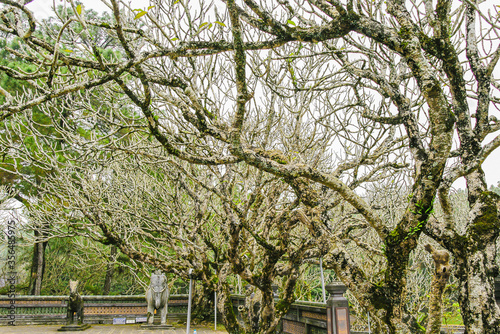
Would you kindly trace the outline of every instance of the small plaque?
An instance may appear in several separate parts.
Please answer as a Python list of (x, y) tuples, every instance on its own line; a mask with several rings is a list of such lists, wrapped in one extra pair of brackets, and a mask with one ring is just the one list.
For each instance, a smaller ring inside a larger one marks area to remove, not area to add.
[(126, 324), (126, 320), (128, 319), (125, 318), (113, 318), (113, 325), (119, 325)]
[(136, 323), (146, 323), (147, 321), (147, 317), (136, 317), (136, 320), (135, 318)]
[(126, 324), (135, 324), (136, 322), (136, 320), (134, 319), (127, 319), (126, 322)]
[(349, 328), (348, 309), (344, 307), (340, 308), (335, 308), (336, 318), (337, 330), (337, 334), (348, 334), (350, 333)]

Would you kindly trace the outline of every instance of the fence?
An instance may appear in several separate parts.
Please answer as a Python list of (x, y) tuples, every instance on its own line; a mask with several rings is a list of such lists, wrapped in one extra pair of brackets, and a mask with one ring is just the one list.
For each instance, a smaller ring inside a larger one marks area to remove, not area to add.
[[(327, 311), (328, 307), (326, 303), (302, 302), (300, 301), (293, 303), (287, 314), (283, 317), (278, 329), (277, 332), (292, 334), (328, 334), (327, 330), (328, 326)], [(240, 313), (238, 308), (245, 305), (245, 296), (241, 295), (233, 295), (232, 300), (234, 312), (239, 316)]]
[[(14, 300), (5, 296), (0, 296), (0, 325), (5, 325), (9, 322), (8, 313), (9, 315), (12, 300), (14, 301), (15, 319), (15, 324), (65, 324), (68, 296), (16, 296)], [(124, 319), (128, 323), (142, 321), (147, 313), (147, 305), (144, 295), (137, 295), (135, 296), (82, 296), (84, 301), (84, 310), (85, 322), (93, 324), (99, 323), (104, 324), (109, 324), (113, 323), (113, 319)], [(175, 320), (186, 320), (188, 299), (187, 295), (171, 295), (169, 300), (168, 309), (168, 318)]]
[(282, 321), (282, 330), (284, 333), (295, 334), (328, 334), (328, 318), (327, 313), (328, 305), (324, 303), (296, 302), (291, 307), (288, 313), (284, 317)]
[[(293, 334), (340, 334), (344, 333), (357, 334), (363, 334), (368, 332), (362, 332), (348, 331), (352, 319), (346, 311), (344, 320), (336, 310), (347, 311), (348, 303), (346, 299), (343, 295), (346, 290), (345, 286), (341, 284), (329, 284), (325, 287), (329, 294), (328, 303), (310, 302), (299, 301), (292, 304), (288, 312), (282, 319), (277, 331), (278, 333)], [(245, 296), (241, 295), (233, 295), (232, 299), (234, 311), (239, 317), (239, 312), (238, 308), (245, 305)]]
[[(346, 287), (342, 285), (328, 284), (327, 289), (330, 295), (327, 303), (297, 302), (292, 305), (289, 311), (283, 318), (277, 332), (289, 334), (338, 334), (350, 332), (342, 330), (342, 326), (349, 328), (352, 320), (347, 312), (343, 315), (337, 311), (347, 310), (347, 301), (343, 296)], [(85, 308), (85, 322), (93, 324), (97, 323), (110, 324), (117, 318), (124, 319), (128, 323), (137, 322), (138, 318), (145, 318), (147, 311), (147, 306), (144, 295), (134, 296), (83, 296)], [(68, 296), (15, 296), (15, 314), (16, 324), (61, 324), (65, 323)], [(172, 320), (185, 321), (187, 315), (188, 295), (170, 295), (168, 311), (168, 318)], [(12, 299), (5, 296), (0, 296), (0, 325), (6, 325), (9, 320), (8, 316)], [(245, 305), (245, 295), (233, 295), (232, 300), (235, 313), (239, 315), (239, 307)], [(443, 331), (448, 332), (459, 332), (463, 330), (463, 326), (444, 326)], [(497, 303), (500, 296), (500, 280), (496, 280), (496, 291)], [(368, 332), (357, 332), (351, 331), (350, 334), (363, 334)]]
[[(112, 324), (114, 319), (119, 319), (126, 323), (133, 323), (144, 320), (147, 310), (147, 306), (144, 295), (134, 296), (82, 296), (84, 301), (85, 322), (92, 324), (100, 323), (105, 324)], [(331, 295), (327, 303), (297, 302), (293, 304), (279, 326), (279, 332), (291, 334), (337, 334), (336, 330), (328, 331), (333, 328), (331, 313), (327, 311), (333, 306), (334, 295), (329, 288)], [(15, 296), (15, 323), (19, 325), (24, 324), (30, 325), (43, 324), (64, 324), (66, 320), (66, 313), (68, 296)], [(185, 320), (187, 316), (188, 295), (171, 295), (169, 301), (169, 308), (168, 317), (172, 320)], [(0, 296), (0, 325), (6, 325), (9, 320), (9, 313), (12, 299), (5, 296)], [(238, 307), (245, 304), (245, 296), (234, 295), (232, 299), (236, 314), (238, 314)]]

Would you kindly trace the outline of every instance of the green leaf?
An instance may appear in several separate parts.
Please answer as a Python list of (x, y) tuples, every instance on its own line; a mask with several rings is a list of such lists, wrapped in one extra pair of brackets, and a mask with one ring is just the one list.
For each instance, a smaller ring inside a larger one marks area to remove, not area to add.
[(201, 23), (198, 30), (199, 30), (203, 27), (209, 23), (207, 22), (203, 22), (205, 23)]
[(67, 49), (65, 49), (62, 51), (71, 53), (74, 51)]
[(142, 11), (140, 12), (135, 16), (134, 20), (136, 20), (145, 15), (146, 14), (148, 13), (146, 11)]
[(180, 0), (176, 0), (173, 4), (174, 5), (178, 3), (179, 3)]
[(216, 23), (223, 27), (227, 27), (226, 26), (223, 22), (217, 21), (213, 22)]
[(76, 8), (76, 10), (79, 16), (80, 15), (82, 14), (82, 6), (80, 3)]
[(179, 39), (175, 37), (170, 40), (172, 41), (176, 41)]
[(291, 25), (296, 26), (296, 23), (295, 22), (291, 20), (287, 20), (287, 23)]
[(156, 6), (154, 5), (150, 6), (147, 8), (148, 11)]

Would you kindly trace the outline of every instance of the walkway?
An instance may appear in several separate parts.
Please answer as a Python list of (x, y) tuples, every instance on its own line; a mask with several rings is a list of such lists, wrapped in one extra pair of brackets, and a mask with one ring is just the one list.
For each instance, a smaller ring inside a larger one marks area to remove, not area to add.
[[(92, 325), (92, 327), (82, 332), (59, 332), (56, 330), (62, 326), (60, 325), (54, 325), (22, 326), (0, 326), (0, 334), (67, 334), (71, 333), (74, 334), (78, 333), (87, 334), (186, 334), (186, 327), (175, 327), (174, 329), (166, 330), (141, 330), (139, 325), (135, 324), (133, 325)], [(198, 334), (227, 334), (226, 330), (220, 330), (214, 331), (212, 328), (192, 326), (190, 332), (192, 334), (194, 329), (196, 329)]]

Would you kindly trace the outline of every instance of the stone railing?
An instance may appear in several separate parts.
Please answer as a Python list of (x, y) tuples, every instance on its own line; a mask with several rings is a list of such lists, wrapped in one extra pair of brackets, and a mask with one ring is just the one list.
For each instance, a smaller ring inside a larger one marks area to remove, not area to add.
[(328, 304), (323, 303), (301, 302), (300, 301), (294, 303), (290, 308), (289, 312), (283, 317), (281, 325), (283, 333), (296, 334), (328, 334), (328, 325), (329, 321), (327, 312)]
[[(68, 296), (17, 296), (13, 299), (6, 296), (0, 296), (0, 325), (7, 325), (10, 319), (9, 316), (12, 304), (15, 312), (15, 324), (65, 324)], [(108, 324), (113, 323), (113, 319), (125, 320), (128, 324), (143, 320), (147, 313), (147, 304), (144, 295), (136, 295), (134, 296), (82, 296), (84, 301), (84, 310), (85, 322), (93, 324), (97, 323)], [(168, 318), (174, 320), (186, 320), (187, 312), (188, 299), (187, 295), (172, 295), (169, 300), (168, 313)]]
[[(292, 334), (363, 334), (367, 332), (360, 332), (350, 331), (350, 323), (353, 319), (349, 316), (348, 311), (345, 315), (345, 326), (343, 331), (340, 321), (335, 321), (342, 316), (341, 312), (337, 314), (336, 311), (338, 309), (347, 311), (348, 305), (347, 299), (343, 295), (346, 289), (345, 285), (337, 284), (328, 284), (326, 288), (329, 294), (329, 298), (326, 303), (298, 301), (292, 304), (288, 312), (282, 319), (277, 332), (281, 333)], [(239, 295), (233, 295), (232, 300), (235, 314), (238, 314), (238, 307), (245, 305), (245, 296)], [(333, 316), (337, 315), (337, 319)]]
[[(327, 325), (328, 321), (327, 316), (327, 304), (323, 303), (305, 302), (300, 301), (293, 303), (288, 312), (283, 318), (280, 324), (277, 332), (292, 334), (327, 334)], [(239, 316), (238, 306), (245, 306), (245, 296), (241, 295), (233, 295), (232, 298), (234, 312)]]
[[(347, 301), (343, 296), (345, 286), (337, 284), (328, 284), (326, 288), (329, 293), (329, 298), (326, 303), (303, 302), (299, 301), (294, 303), (287, 314), (283, 318), (279, 327), (278, 332), (290, 334), (342, 334), (341, 324), (336, 322), (335, 316), (342, 316), (342, 310), (348, 307)], [(134, 296), (83, 296), (85, 307), (85, 322), (109, 324), (118, 318), (129, 323), (135, 322), (139, 319), (146, 317), (147, 307), (144, 295)], [(68, 296), (16, 296), (14, 303), (16, 324), (64, 324), (66, 317), (66, 311)], [(185, 320), (187, 316), (188, 295), (170, 295), (168, 311), (168, 318), (174, 321)], [(10, 311), (11, 299), (6, 296), (0, 296), (0, 325), (7, 325), (9, 320), (8, 316)], [(232, 300), (235, 314), (238, 314), (238, 307), (245, 305), (245, 295), (233, 295)], [(497, 302), (500, 295), (500, 280), (496, 280), (496, 292)], [(345, 319), (349, 327), (354, 321), (347, 312)], [(369, 332), (361, 332), (349, 331), (345, 333), (358, 334), (364, 334)]]

